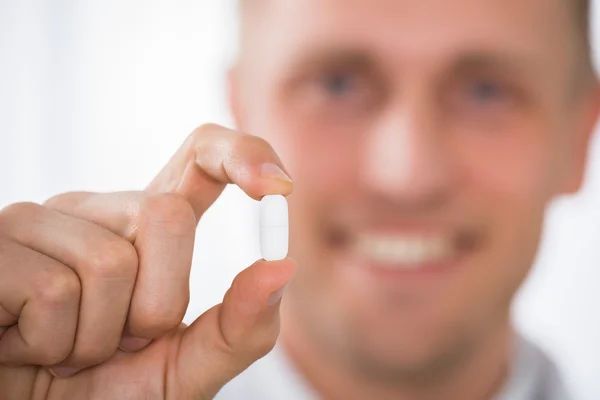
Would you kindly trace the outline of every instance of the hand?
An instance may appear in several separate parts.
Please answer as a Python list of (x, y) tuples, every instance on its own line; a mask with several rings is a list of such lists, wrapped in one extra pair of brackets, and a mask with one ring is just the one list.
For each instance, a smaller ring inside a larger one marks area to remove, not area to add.
[(15, 204), (0, 211), (0, 399), (210, 399), (226, 383), (272, 349), (279, 332), (279, 300), (283, 289), (296, 270), (290, 259), (275, 262), (258, 261), (236, 277), (222, 303), (207, 311), (188, 327), (181, 324), (189, 299), (189, 277), (197, 222), (229, 183), (236, 184), (255, 200), (269, 194), (290, 194), (292, 187), (275, 152), (264, 140), (207, 124), (196, 130), (144, 192), (107, 194), (69, 193), (51, 199), (43, 205)]

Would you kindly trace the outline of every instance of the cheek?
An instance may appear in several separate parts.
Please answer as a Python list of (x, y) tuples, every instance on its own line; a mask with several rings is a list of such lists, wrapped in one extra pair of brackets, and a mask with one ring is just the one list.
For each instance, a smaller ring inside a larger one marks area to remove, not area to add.
[(551, 197), (553, 182), (552, 170), (553, 162), (553, 144), (550, 131), (538, 125), (519, 123), (518, 128), (514, 126), (512, 130), (505, 132), (476, 133), (468, 132), (455, 135), (456, 139), (454, 143), (457, 164), (465, 185), (475, 198), (485, 199), (491, 203), (492, 209), (486, 211), (496, 214), (512, 213), (523, 214), (543, 207)]
[(487, 230), (485, 249), (473, 263), (472, 274), (468, 282), (469, 288), (464, 293), (477, 292), (477, 296), (490, 299), (480, 307), (508, 306), (512, 296), (522, 282), (534, 261), (538, 248), (545, 210), (552, 197), (553, 176), (552, 171), (554, 152), (549, 130), (521, 123), (522, 128), (496, 134), (485, 134), (456, 143), (457, 164), (461, 174), (464, 200), (469, 207), (484, 218)]

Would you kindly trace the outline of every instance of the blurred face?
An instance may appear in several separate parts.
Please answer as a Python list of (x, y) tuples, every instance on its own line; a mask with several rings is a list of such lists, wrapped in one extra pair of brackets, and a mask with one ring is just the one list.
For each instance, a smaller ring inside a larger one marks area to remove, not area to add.
[(414, 372), (430, 369), (456, 357), (494, 332), (506, 328), (511, 300), (535, 259), (546, 205), (555, 195), (577, 189), (581, 179), (587, 142), (582, 122), (583, 101), (574, 94), (574, 34), (568, 2), (561, 0), (419, 0), (292, 0), (267, 2), (251, 14), (240, 68), (235, 76), (233, 106), (240, 129), (265, 136), (277, 150), (295, 182), (294, 194), (290, 197), (291, 256), (299, 262), (300, 270), (287, 295), (287, 314), (320, 349), (358, 367), (380, 373)]

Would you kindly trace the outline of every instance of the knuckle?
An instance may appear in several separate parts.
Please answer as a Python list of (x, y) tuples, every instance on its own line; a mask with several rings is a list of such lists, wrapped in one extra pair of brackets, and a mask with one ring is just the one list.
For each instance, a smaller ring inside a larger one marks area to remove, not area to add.
[(210, 157), (214, 153), (216, 148), (228, 147), (227, 138), (232, 137), (236, 138), (240, 136), (238, 132), (228, 129), (216, 124), (210, 123), (202, 125), (194, 130), (187, 139), (185, 145), (189, 158), (195, 157), (202, 158)]
[(258, 358), (262, 357), (272, 351), (276, 343), (279, 334), (278, 330), (270, 330), (263, 333), (262, 331), (260, 335), (256, 335), (254, 340), (253, 347), (255, 351)]
[(261, 154), (265, 152), (273, 152), (271, 145), (264, 138), (257, 136), (249, 135), (240, 135), (234, 139), (234, 152), (236, 153), (243, 152), (250, 152), (248, 153), (260, 152)]
[(79, 303), (81, 288), (79, 279), (75, 273), (67, 267), (47, 267), (39, 269), (42, 273), (38, 274), (38, 278), (34, 285), (35, 298), (48, 307), (56, 308), (75, 303)]
[(146, 216), (150, 220), (158, 224), (164, 229), (175, 235), (186, 235), (195, 231), (196, 225), (196, 219), (194, 211), (190, 203), (181, 196), (173, 193), (163, 193), (161, 194), (153, 195), (146, 198), (143, 209)]
[(206, 144), (212, 140), (206, 140), (218, 137), (219, 133), (228, 131), (227, 129), (216, 124), (212, 123), (205, 123), (196, 128), (188, 137), (185, 142), (185, 146), (189, 152), (193, 152), (202, 149), (202, 144)]
[(55, 342), (49, 343), (35, 343), (31, 345), (32, 349), (35, 353), (38, 361), (41, 365), (49, 366), (58, 364), (64, 361), (68, 357), (72, 350), (73, 343), (66, 341), (59, 343)]
[(50, 207), (54, 207), (66, 202), (70, 195), (69, 193), (63, 193), (51, 197), (44, 202), (44, 205)]
[(81, 202), (89, 197), (94, 193), (90, 192), (67, 192), (65, 193), (59, 194), (49, 198), (42, 204), (47, 208), (65, 211), (69, 211), (73, 209), (77, 209)]
[(102, 246), (97, 246), (86, 256), (86, 260), (89, 270), (94, 276), (102, 278), (123, 278), (134, 277), (137, 272), (138, 258), (135, 248), (130, 242), (120, 239), (110, 240)]
[(80, 368), (88, 368), (102, 363), (107, 360), (117, 351), (118, 344), (116, 341), (114, 344), (108, 345), (102, 345), (96, 344), (86, 349), (73, 352), (69, 358), (70, 363)]
[(145, 305), (134, 310), (130, 316), (132, 334), (139, 336), (151, 338), (161, 337), (164, 333), (171, 331), (179, 326), (183, 320), (186, 311), (186, 307), (170, 308), (158, 305)]
[(204, 123), (195, 129), (190, 135), (190, 141), (194, 142), (203, 138), (207, 135), (220, 131), (224, 129), (222, 126), (212, 123)]
[(21, 223), (25, 220), (35, 220), (39, 219), (44, 211), (44, 207), (38, 204), (31, 202), (21, 202), (9, 205), (0, 211), (0, 223), (4, 226), (16, 223)]

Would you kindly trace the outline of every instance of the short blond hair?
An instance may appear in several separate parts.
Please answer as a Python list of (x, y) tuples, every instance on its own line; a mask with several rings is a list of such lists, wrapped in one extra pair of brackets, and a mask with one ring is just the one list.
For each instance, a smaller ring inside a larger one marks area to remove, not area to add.
[[(591, 17), (591, 0), (563, 0), (568, 2), (573, 11), (573, 24), (576, 31), (577, 45), (577, 52), (579, 56), (577, 60), (577, 82), (586, 86), (592, 81), (596, 82), (596, 74), (593, 62), (591, 40), (591, 25), (590, 21)], [(235, 0), (237, 1), (240, 14), (241, 32), (245, 32), (250, 13), (254, 12), (264, 5), (265, 0)]]

